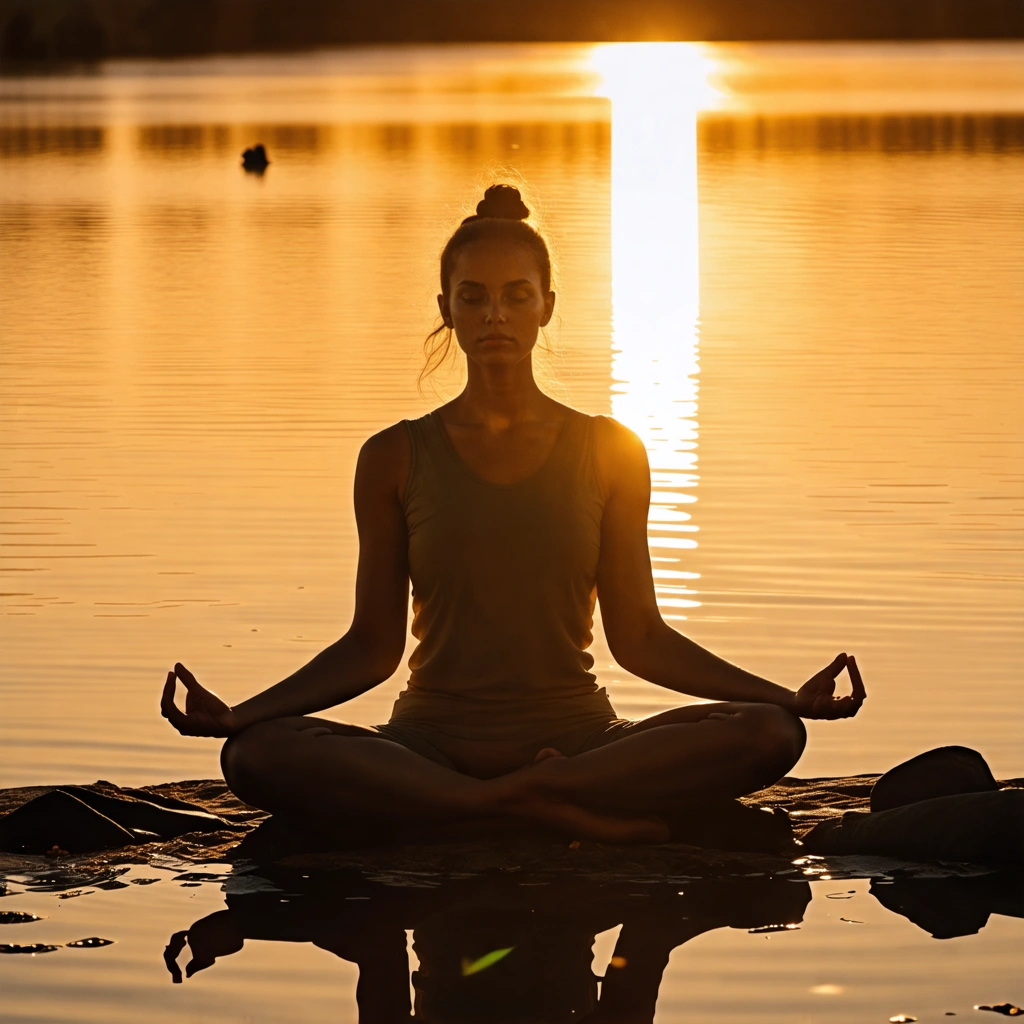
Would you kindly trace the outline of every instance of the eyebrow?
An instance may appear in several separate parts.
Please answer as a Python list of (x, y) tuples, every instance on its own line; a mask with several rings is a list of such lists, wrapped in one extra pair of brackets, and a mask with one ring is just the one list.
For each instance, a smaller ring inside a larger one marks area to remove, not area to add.
[[(507, 282), (502, 286), (505, 288), (524, 285), (530, 285), (532, 282), (528, 279), (523, 278)], [(457, 287), (469, 287), (486, 288), (486, 285), (472, 280), (465, 280), (458, 282)]]

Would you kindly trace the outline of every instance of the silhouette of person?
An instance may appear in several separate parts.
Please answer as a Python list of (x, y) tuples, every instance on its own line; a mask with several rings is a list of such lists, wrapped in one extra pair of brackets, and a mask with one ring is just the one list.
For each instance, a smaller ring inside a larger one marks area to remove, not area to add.
[[(645, 449), (637, 435), (607, 416), (587, 416), (545, 395), (533, 376), (532, 351), (555, 306), (549, 252), (516, 188), (496, 184), (450, 238), (441, 255), (439, 307), (442, 323), (430, 336), (433, 363), (454, 340), (466, 359), (466, 387), (456, 398), (420, 419), (402, 421), (373, 436), (362, 446), (354, 480), (359, 549), (354, 619), (344, 636), (286, 679), (231, 708), (178, 663), (166, 678), (161, 711), (182, 735), (226, 737), (221, 764), (230, 789), (251, 805), (328, 828), (361, 814), (392, 822), (438, 822), (511, 817), (572, 835), (612, 842), (660, 842), (670, 837), (665, 815), (686, 803), (733, 798), (772, 783), (793, 768), (805, 745), (803, 718), (834, 719), (856, 715), (866, 694), (854, 658), (843, 653), (794, 691), (734, 666), (668, 626), (658, 610), (647, 541), (650, 474)], [(690, 704), (635, 722), (619, 718), (590, 668), (593, 610), (599, 599), (610, 652), (625, 669), (655, 684), (716, 703)], [(408, 681), (387, 724), (350, 725), (312, 715), (364, 693), (393, 675), (404, 652), (411, 581), (415, 648)], [(846, 668), (853, 693), (835, 697), (836, 679)], [(173, 703), (178, 679), (187, 690), (184, 712)]]

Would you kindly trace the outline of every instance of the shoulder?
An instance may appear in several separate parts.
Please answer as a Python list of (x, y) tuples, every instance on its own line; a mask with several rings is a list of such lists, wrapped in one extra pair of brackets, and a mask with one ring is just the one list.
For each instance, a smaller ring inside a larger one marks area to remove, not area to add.
[(361, 446), (356, 471), (356, 489), (367, 488), (374, 491), (385, 489), (401, 495), (408, 475), (411, 461), (411, 446), (407, 427), (404, 421), (392, 425), (370, 436)]
[(633, 431), (609, 416), (593, 416), (594, 457), (600, 484), (607, 498), (623, 490), (648, 492), (650, 485), (650, 473), (646, 449), (640, 437)]

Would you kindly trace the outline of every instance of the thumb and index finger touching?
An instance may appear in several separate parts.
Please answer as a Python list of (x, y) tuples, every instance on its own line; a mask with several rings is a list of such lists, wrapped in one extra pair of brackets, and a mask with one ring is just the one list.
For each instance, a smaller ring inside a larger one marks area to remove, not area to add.
[(187, 715), (178, 708), (175, 702), (177, 680), (181, 680), (188, 692), (206, 692), (193, 674), (180, 663), (176, 663), (173, 669), (168, 672), (163, 689), (161, 699), (161, 714), (180, 732), (187, 733), (189, 726)]

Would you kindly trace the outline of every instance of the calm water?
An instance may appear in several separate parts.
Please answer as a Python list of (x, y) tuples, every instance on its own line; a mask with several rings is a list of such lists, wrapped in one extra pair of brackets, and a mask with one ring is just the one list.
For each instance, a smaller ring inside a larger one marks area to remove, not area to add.
[[(1024, 50), (1016, 44), (984, 47), (525, 47), (416, 49), (176, 63), (109, 64), (88, 75), (0, 79), (0, 325), (3, 537), (2, 785), (108, 778), (123, 785), (217, 774), (215, 742), (180, 740), (155, 713), (162, 674), (178, 658), (231, 702), (281, 678), (347, 627), (357, 546), (349, 495), (356, 450), (368, 433), (438, 403), (415, 388), (423, 336), (432, 324), (437, 253), (447, 233), (495, 176), (521, 175), (559, 255), (559, 318), (549, 336), (551, 392), (590, 412), (613, 413), (644, 436), (656, 475), (650, 539), (664, 612), (698, 641), (758, 672), (795, 686), (842, 649), (858, 653), (871, 698), (856, 722), (816, 725), (800, 774), (879, 771), (926, 747), (953, 741), (980, 747), (1001, 777), (1022, 775), (1022, 411), (1024, 294)], [(613, 666), (600, 633), (594, 646), (601, 679), (624, 715), (650, 714), (676, 700)], [(355, 720), (385, 720), (403, 672), (342, 712)], [(262, 140), (273, 162), (263, 178), (242, 173), (239, 152)]]
[[(447, 233), (494, 176), (520, 174), (559, 254), (559, 319), (549, 336), (551, 392), (589, 411), (614, 414), (643, 435), (655, 474), (650, 542), (664, 611), (701, 643), (777, 680), (796, 685), (842, 648), (860, 655), (871, 698), (856, 722), (815, 726), (801, 775), (874, 771), (939, 742), (977, 745), (1002, 777), (1022, 774), (1022, 413), (1024, 293), (1024, 48), (1010, 47), (580, 47), (436, 48), (166, 64), (114, 64), (78, 77), (0, 78), (0, 304), (3, 648), (0, 786), (107, 778), (124, 785), (217, 774), (216, 743), (178, 739), (155, 713), (162, 673), (179, 658), (230, 701), (283, 676), (344, 630), (351, 612), (356, 547), (349, 492), (356, 451), (369, 432), (438, 403), (415, 389), (422, 337), (431, 325), (437, 254)], [(2, 942), (62, 942), (95, 934), (117, 940), (108, 948), (0, 958), (5, 1018), (14, 1021), (355, 1021), (356, 964), (378, 930), (390, 945), (386, 984), (404, 993), (409, 967), (520, 945), (486, 975), (523, 995), (532, 963), (573, 962), (536, 992), (548, 997), (603, 973), (632, 920), (645, 955), (667, 957), (657, 1021), (866, 1022), (909, 1012), (922, 1021), (972, 1015), (975, 1003), (1021, 1001), (1019, 882), (931, 882), (937, 888), (908, 893), (906, 880), (697, 883), (637, 892), (370, 888), (325, 891), (325, 882), (271, 879), (280, 892), (222, 894), (219, 879), (183, 888), (173, 864), (126, 874), (163, 880), (69, 899), (17, 882), (3, 905), (44, 919), (3, 928)], [(248, 937), (244, 948), (176, 987), (161, 958), (169, 936), (223, 910)], [(623, 714), (649, 714), (674, 699), (614, 667), (598, 632), (599, 674)], [(369, 722), (386, 718), (402, 673), (342, 712)], [(274, 161), (262, 179), (241, 172), (239, 151), (262, 140)], [(524, 907), (553, 925), (524, 932)], [(749, 931), (802, 920), (797, 931)]]
[[(974, 1006), (1022, 1001), (1018, 959), (1024, 931), (1018, 874), (1015, 893), (991, 878), (830, 880), (748, 878), (712, 881), (668, 880), (661, 885), (517, 882), (515, 878), (397, 885), (338, 876), (318, 880), (284, 869), (265, 878), (251, 873), (224, 877), (221, 865), (209, 865), (204, 882), (182, 882), (183, 865), (129, 869), (114, 892), (83, 884), (71, 900), (37, 885), (14, 884), (2, 908), (36, 915), (40, 921), (3, 927), (4, 942), (60, 944), (94, 935), (114, 942), (98, 949), (59, 948), (46, 954), (0, 957), (4, 1021), (31, 1024), (170, 1022), (288, 1024), (316, 1020), (371, 1024), (413, 1019), (438, 1024), (501, 1022), (560, 1024), (586, 1019), (612, 1024), (739, 1024), (754, 1019), (770, 1024), (862, 1024), (907, 1014), (923, 1023), (980, 1017)], [(208, 964), (217, 961), (189, 977), (184, 971), (191, 959)], [(599, 995), (604, 1015), (586, 1018)], [(479, 961), (495, 951), (503, 952), (486, 968)]]

